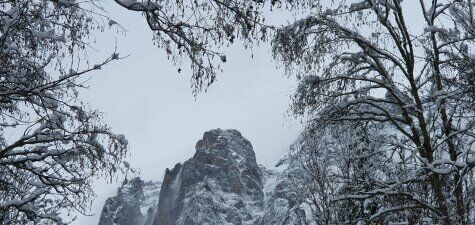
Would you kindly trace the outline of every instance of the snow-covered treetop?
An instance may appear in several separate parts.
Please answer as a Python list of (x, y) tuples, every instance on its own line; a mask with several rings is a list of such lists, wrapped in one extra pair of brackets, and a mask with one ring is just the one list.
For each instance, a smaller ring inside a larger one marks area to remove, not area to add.
[(77, 88), (82, 88), (84, 81), (81, 76), (119, 58), (116, 52), (95, 66), (89, 65), (83, 51), (88, 46), (90, 32), (97, 29), (99, 32), (104, 26), (97, 21), (108, 18), (99, 15), (100, 10), (94, 0), (83, 1), (67, 0), (20, 0), (18, 1), (1, 1), (0, 6), (0, 65), (0, 141), (0, 223), (5, 224), (61, 223), (66, 222), (59, 217), (61, 210), (68, 212), (74, 210), (85, 213), (93, 195), (91, 180), (93, 176), (101, 174), (109, 177), (121, 168), (121, 159), (125, 156), (127, 142), (124, 136), (112, 133), (109, 127), (101, 123), (101, 113), (90, 109), (79, 100)]
[[(317, 1), (311, 6), (309, 15), (279, 29), (273, 41), (274, 57), (281, 62), (289, 75), (295, 75), (301, 82), (294, 96), (292, 108), (294, 113), (309, 117), (309, 129), (320, 130), (339, 122), (367, 122), (385, 125), (392, 133), (382, 142), (388, 145), (388, 149), (398, 149), (404, 162), (414, 161), (426, 175), (424, 179), (429, 179), (437, 207), (433, 208), (416, 203), (417, 207), (421, 207), (441, 216), (441, 224), (464, 223), (462, 188), (456, 184), (464, 179), (472, 179), (467, 173), (475, 166), (473, 147), (475, 141), (474, 74), (475, 27), (473, 1), (439, 1), (362, 0), (356, 1)], [(439, 179), (445, 176), (453, 177), (457, 189), (455, 208), (446, 207), (448, 203), (443, 196), (443, 186), (448, 184)], [(413, 173), (412, 181), (417, 182), (421, 179), (420, 174)], [(375, 218), (386, 214), (380, 211)], [(400, 206), (400, 210), (411, 208)], [(406, 181), (397, 183), (403, 186)], [(391, 210), (398, 211), (397, 207)]]

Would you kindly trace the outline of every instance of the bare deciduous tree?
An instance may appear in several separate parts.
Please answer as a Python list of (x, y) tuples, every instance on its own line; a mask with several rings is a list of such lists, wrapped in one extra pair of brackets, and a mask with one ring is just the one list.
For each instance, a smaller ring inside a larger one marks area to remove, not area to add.
[(245, 46), (267, 38), (267, 31), (270, 27), (263, 24), (264, 18), (259, 10), (263, 2), (259, 1), (233, 0), (200, 0), (180, 1), (168, 0), (162, 1), (138, 0), (115, 0), (115, 2), (127, 9), (143, 13), (150, 29), (154, 31), (154, 40), (160, 48), (164, 48), (173, 61), (178, 64), (189, 61), (191, 65), (192, 75), (191, 79), (193, 91), (198, 92), (207, 87), (216, 80), (216, 72), (220, 70), (220, 64), (227, 61), (222, 47), (230, 44), (237, 40), (242, 40)]
[[(339, 218), (326, 217), (350, 223), (417, 222), (424, 220), (447, 225), (475, 223), (474, 199), (475, 133), (474, 95), (475, 59), (474, 53), (475, 29), (473, 2), (469, 0), (402, 1), (398, 0), (318, 1), (288, 1), (277, 5), (308, 12), (308, 16), (276, 30), (272, 43), (275, 59), (282, 62), (289, 75), (296, 75), (301, 82), (293, 99), (292, 109), (295, 114), (308, 118), (308, 133), (323, 134), (342, 125), (355, 129), (364, 127), (383, 129), (384, 135), (375, 135), (362, 128), (359, 139), (338, 138), (346, 132), (332, 132), (334, 139), (343, 142), (324, 146), (333, 148), (332, 165), (338, 166), (340, 172), (332, 174), (328, 167), (303, 161), (309, 172), (339, 178), (308, 188), (316, 208), (318, 202), (354, 211)], [(80, 75), (118, 58), (116, 53), (103, 63), (78, 72), (72, 69), (79, 59), (75, 52), (87, 44), (84, 39), (95, 25), (88, 16), (92, 12), (82, 6), (95, 7), (94, 0), (79, 4), (71, 0), (49, 1), (10, 1), (1, 3), (1, 67), (0, 103), (4, 130), (11, 126), (22, 126), (26, 132), (16, 141), (2, 140), (2, 172), (22, 182), (12, 184), (2, 180), (3, 200), (0, 207), (4, 220), (42, 218), (60, 221), (50, 213), (58, 207), (79, 205), (74, 197), (85, 193), (80, 187), (88, 187), (87, 176), (105, 168), (113, 172), (124, 151), (126, 141), (98, 123), (99, 115), (84, 108), (76, 98), (75, 91)], [(187, 59), (191, 62), (193, 90), (198, 91), (214, 82), (220, 63), (227, 61), (220, 48), (239, 38), (247, 45), (266, 38), (270, 27), (263, 24), (264, 1), (224, 0), (179, 1), (115, 0), (120, 6), (143, 13), (150, 28), (155, 32), (154, 39), (178, 64)], [(323, 149), (317, 145), (310, 149), (313, 162), (329, 162), (317, 152)], [(374, 157), (354, 159), (360, 150), (383, 153)], [(366, 162), (385, 162), (373, 164), (377, 173), (369, 179), (366, 174), (372, 174)], [(100, 145), (100, 137), (108, 138), (111, 149)], [(72, 56), (72, 62), (66, 63), (64, 55)], [(313, 208), (328, 215), (329, 209)], [(359, 142), (372, 148), (355, 147)], [(27, 200), (18, 203), (17, 195)]]
[[(283, 62), (289, 74), (297, 74), (302, 81), (294, 98), (293, 110), (296, 114), (309, 116), (309, 129), (322, 129), (329, 125), (344, 121), (358, 123), (364, 121), (376, 124), (383, 124), (392, 134), (379, 141), (385, 144), (385, 149), (392, 153), (391, 163), (401, 164), (412, 169), (394, 177), (385, 177), (380, 180), (380, 186), (367, 190), (354, 190), (357, 195), (347, 195), (348, 198), (361, 199), (394, 195), (400, 199), (396, 205), (380, 205), (370, 218), (372, 222), (402, 212), (411, 213), (421, 209), (429, 211), (431, 220), (445, 225), (474, 223), (473, 196), (473, 170), (475, 159), (473, 148), (475, 117), (473, 109), (473, 95), (475, 23), (472, 1), (435, 1), (404, 2), (397, 0), (366, 0), (362, 1), (337, 1), (326, 5), (322, 2), (315, 3), (309, 16), (279, 30), (273, 42), (275, 57)], [(428, 194), (422, 197), (418, 191), (393, 193), (400, 188), (404, 189), (420, 183), (427, 185)]]
[(34, 0), (0, 1), (0, 4), (0, 156), (0, 224), (61, 224), (65, 221), (60, 217), (60, 213), (66, 213), (72, 210), (84, 213), (92, 199), (93, 193), (91, 182), (93, 176), (102, 175), (109, 177), (122, 168), (122, 158), (126, 155), (127, 141), (123, 136), (112, 133), (109, 127), (101, 123), (101, 114), (89, 108), (78, 99), (78, 88), (82, 88), (85, 80), (81, 78), (90, 71), (99, 69), (110, 62), (119, 58), (118, 54), (114, 53), (104, 61), (92, 66), (87, 64), (82, 50), (87, 47), (89, 34), (93, 29), (104, 29), (95, 19), (105, 19), (95, 1), (84, 1), (80, 3), (70, 0)]
[[(308, 117), (308, 130), (321, 131), (340, 123), (360, 124), (368, 123), (372, 126), (383, 126), (387, 135), (377, 140), (381, 149), (390, 153), (386, 159), (397, 172), (387, 172), (371, 188), (346, 190), (345, 199), (368, 203), (389, 196), (389, 200), (375, 204), (369, 215), (365, 212), (365, 223), (378, 222), (385, 218), (394, 218), (399, 221), (397, 216), (406, 213), (446, 225), (474, 223), (475, 218), (473, 190), (475, 158), (473, 150), (475, 139), (474, 89), (475, 65), (474, 47), (475, 31), (473, 0), (434, 0), (406, 1), (396, 0), (318, 1), (271, 1), (270, 4), (287, 5), (287, 9), (308, 12), (307, 16), (277, 30), (272, 41), (275, 60), (282, 62), (288, 75), (296, 75), (301, 82), (293, 99), (292, 109), (294, 114)], [(159, 1), (115, 1), (131, 10), (144, 12), (151, 29), (157, 31), (156, 36), (172, 54), (169, 44), (173, 43), (191, 59), (194, 70), (193, 80), (198, 87), (209, 85), (215, 78), (213, 63), (208, 59), (221, 54), (209, 49), (233, 40), (234, 30), (242, 30), (244, 39), (260, 37), (266, 26), (261, 24), (265, 1), (179, 1), (177, 5), (163, 4)], [(426, 189), (423, 193), (415, 190), (422, 187)], [(411, 217), (398, 217), (411, 222)]]

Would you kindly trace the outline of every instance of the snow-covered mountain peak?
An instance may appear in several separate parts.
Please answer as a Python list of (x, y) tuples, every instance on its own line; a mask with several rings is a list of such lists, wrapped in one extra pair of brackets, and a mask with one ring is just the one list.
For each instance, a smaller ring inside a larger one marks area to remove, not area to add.
[[(203, 138), (197, 142), (195, 155), (183, 163), (178, 163), (171, 169), (166, 169), (164, 179), (161, 185), (158, 204), (151, 207), (141, 223), (115, 223), (119, 225), (145, 224), (150, 225), (199, 225), (203, 224), (214, 225), (265, 225), (276, 224), (287, 225), (300, 224), (295, 217), (301, 215), (295, 213), (295, 203), (289, 199), (287, 176), (280, 172), (265, 169), (257, 164), (255, 155), (251, 143), (236, 130), (213, 129), (204, 133)], [(153, 197), (147, 195), (145, 190), (144, 199), (140, 205), (143, 210), (146, 200)], [(125, 185), (122, 189), (129, 190), (134, 189)], [(152, 188), (155, 192), (158, 188)], [(98, 225), (110, 225), (102, 223)], [(122, 195), (118, 194), (117, 198)], [(126, 196), (134, 196), (130, 194)]]
[(216, 129), (205, 132), (202, 139), (198, 141), (195, 148), (196, 148), (195, 158), (199, 157), (201, 154), (205, 154), (222, 155), (226, 153), (231, 154), (233, 159), (238, 163), (241, 163), (244, 159), (249, 160), (254, 164), (256, 160), (255, 155), (251, 143), (241, 135), (239, 131), (232, 129)]

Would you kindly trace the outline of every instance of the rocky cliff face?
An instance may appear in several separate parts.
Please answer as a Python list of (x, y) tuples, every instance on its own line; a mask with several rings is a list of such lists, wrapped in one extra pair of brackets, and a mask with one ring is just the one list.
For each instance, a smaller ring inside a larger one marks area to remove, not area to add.
[(162, 187), (156, 220), (157, 225), (185, 224), (189, 225), (208, 224), (212, 225), (233, 224), (255, 224), (258, 217), (255, 212), (262, 212), (264, 195), (263, 190), (262, 172), (257, 164), (251, 144), (236, 130), (218, 130), (207, 131), (202, 138), (196, 145), (196, 152), (194, 156), (183, 164), (177, 164), (171, 171), (167, 170)]
[[(304, 211), (300, 210), (294, 196), (288, 187), (290, 185), (288, 177), (291, 173), (270, 171), (257, 164), (256, 159), (251, 143), (247, 140), (236, 130), (229, 130), (215, 129), (205, 133), (200, 141), (196, 145), (196, 151), (193, 157), (182, 164), (178, 162), (172, 170), (167, 169), (161, 187), (158, 204), (150, 208), (149, 213), (145, 215), (137, 210), (142, 203), (126, 200), (120, 189), (131, 190), (131, 188), (120, 188), (117, 196), (107, 200), (99, 225), (133, 225), (137, 224), (158, 225), (197, 225), (201, 224), (216, 225), (273, 225), (277, 224), (286, 225), (293, 225), (304, 224), (305, 215)], [(134, 192), (126, 195), (141, 198), (141, 191)], [(113, 223), (107, 223), (102, 221), (120, 221)], [(146, 196), (142, 202), (147, 201)]]
[(125, 180), (122, 185), (117, 191), (117, 195), (111, 198), (107, 199), (103, 208), (98, 225), (152, 225), (156, 212), (161, 184), (161, 182), (145, 182), (137, 177), (130, 180)]

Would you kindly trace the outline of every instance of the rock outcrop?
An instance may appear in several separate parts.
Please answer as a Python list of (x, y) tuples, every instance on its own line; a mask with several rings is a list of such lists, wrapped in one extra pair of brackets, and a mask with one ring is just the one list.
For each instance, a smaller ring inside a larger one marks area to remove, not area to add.
[[(196, 151), (193, 157), (183, 163), (176, 164), (172, 170), (167, 169), (161, 186), (158, 203), (151, 207), (148, 214), (142, 213), (138, 208), (143, 207), (143, 203), (127, 200), (127, 196), (134, 196), (138, 199), (144, 198), (141, 202), (147, 201), (147, 197), (143, 198), (140, 191), (129, 191), (136, 188), (128, 187), (119, 189), (117, 196), (107, 200), (99, 225), (134, 225), (138, 224), (155, 225), (252, 225), (295, 225), (304, 224), (305, 212), (300, 209), (293, 193), (289, 189), (291, 173), (268, 170), (257, 164), (255, 155), (251, 143), (236, 130), (215, 129), (205, 133), (195, 146)], [(132, 184), (142, 182), (133, 180), (131, 186), (142, 186)], [(130, 194), (123, 195), (124, 190)], [(116, 223), (106, 223), (111, 220)]]
[(118, 190), (116, 196), (107, 199), (103, 208), (98, 225), (153, 225), (153, 222), (156, 212), (161, 184), (161, 182), (144, 182), (138, 177), (129, 180), (125, 180), (122, 185)]
[(190, 225), (207, 224), (211, 225), (234, 224), (255, 224), (260, 216), (255, 214), (262, 211), (264, 198), (263, 189), (262, 173), (257, 163), (251, 143), (247, 140), (236, 130), (226, 130), (216, 129), (205, 133), (202, 140), (197, 142), (195, 155), (183, 164), (178, 164), (171, 170), (166, 171), (162, 187), (156, 220), (156, 225), (168, 225), (177, 224)]

